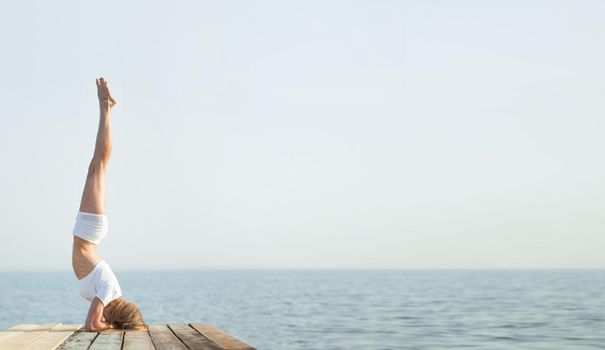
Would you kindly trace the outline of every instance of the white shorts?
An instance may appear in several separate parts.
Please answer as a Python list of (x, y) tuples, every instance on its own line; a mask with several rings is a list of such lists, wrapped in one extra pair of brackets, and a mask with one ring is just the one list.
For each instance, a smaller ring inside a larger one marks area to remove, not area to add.
[(97, 244), (107, 235), (108, 229), (107, 218), (105, 214), (98, 214), (79, 211), (76, 219), (76, 223), (74, 228), (73, 235), (83, 239), (93, 244)]

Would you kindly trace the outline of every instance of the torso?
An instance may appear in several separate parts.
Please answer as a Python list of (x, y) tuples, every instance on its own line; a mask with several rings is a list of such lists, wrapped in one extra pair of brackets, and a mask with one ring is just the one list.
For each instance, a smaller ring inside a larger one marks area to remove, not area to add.
[(72, 267), (75, 274), (78, 279), (82, 279), (92, 271), (98, 262), (102, 260), (96, 251), (96, 245), (86, 241), (78, 237), (74, 236), (72, 255)]

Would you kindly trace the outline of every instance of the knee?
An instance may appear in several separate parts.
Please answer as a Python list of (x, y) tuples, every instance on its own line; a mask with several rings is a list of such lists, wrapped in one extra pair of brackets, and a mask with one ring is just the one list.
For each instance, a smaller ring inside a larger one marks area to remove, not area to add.
[(89, 165), (88, 172), (89, 176), (101, 173), (105, 170), (107, 164), (107, 160), (100, 158), (94, 157), (91, 161)]

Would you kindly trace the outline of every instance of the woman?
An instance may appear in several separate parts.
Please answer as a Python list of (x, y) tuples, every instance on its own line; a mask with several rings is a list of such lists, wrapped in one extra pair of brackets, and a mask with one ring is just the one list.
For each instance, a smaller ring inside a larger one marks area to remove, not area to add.
[(97, 254), (96, 245), (107, 235), (107, 220), (104, 211), (105, 183), (105, 170), (107, 166), (112, 148), (111, 137), (111, 110), (117, 103), (111, 95), (106, 81), (102, 77), (96, 80), (100, 109), (100, 118), (94, 153), (88, 169), (87, 177), (73, 234), (72, 266), (78, 281), (81, 296), (91, 302), (85, 324), (85, 331), (97, 331), (114, 328), (123, 329), (144, 329), (145, 325), (138, 307), (134, 304), (123, 300), (121, 291), (118, 281), (108, 264)]

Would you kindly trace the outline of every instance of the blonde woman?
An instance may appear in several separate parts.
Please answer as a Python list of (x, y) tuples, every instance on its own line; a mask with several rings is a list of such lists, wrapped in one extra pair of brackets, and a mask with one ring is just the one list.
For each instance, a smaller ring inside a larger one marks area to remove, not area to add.
[(105, 183), (105, 170), (108, 164), (112, 148), (111, 131), (111, 112), (116, 103), (109, 90), (106, 79), (102, 78), (96, 79), (97, 92), (100, 106), (100, 117), (95, 146), (94, 154), (90, 163), (73, 235), (72, 267), (78, 280), (80, 296), (91, 302), (85, 322), (85, 331), (97, 331), (114, 328), (123, 329), (144, 329), (145, 325), (138, 307), (134, 304), (123, 299), (121, 290), (117, 279), (110, 267), (98, 254), (96, 250), (97, 245), (107, 234), (107, 219), (104, 213)]

